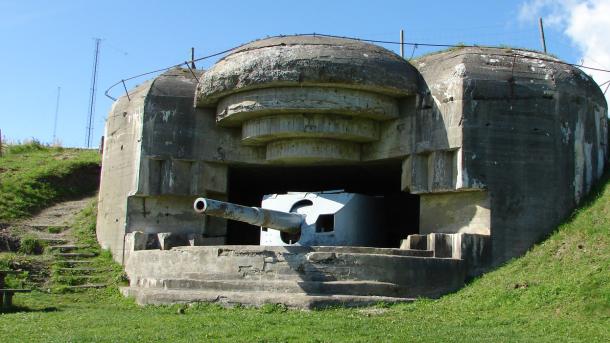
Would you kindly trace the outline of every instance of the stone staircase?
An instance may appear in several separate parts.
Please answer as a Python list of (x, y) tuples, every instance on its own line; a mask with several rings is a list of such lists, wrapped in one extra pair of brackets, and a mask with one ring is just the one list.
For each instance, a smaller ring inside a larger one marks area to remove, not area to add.
[(52, 279), (55, 284), (66, 285), (66, 288), (73, 291), (81, 289), (96, 288), (104, 288), (107, 284), (98, 276), (103, 270), (97, 267), (92, 259), (98, 255), (97, 252), (92, 251), (91, 246), (67, 244), (66, 243), (58, 245), (52, 245), (48, 247), (55, 257), (52, 267)]

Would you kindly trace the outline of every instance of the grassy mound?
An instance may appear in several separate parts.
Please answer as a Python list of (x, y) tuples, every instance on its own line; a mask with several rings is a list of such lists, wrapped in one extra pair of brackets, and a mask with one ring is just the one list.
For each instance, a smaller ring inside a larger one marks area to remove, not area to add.
[[(99, 174), (99, 154), (93, 150), (69, 149), (49, 147), (34, 142), (28, 144), (8, 146), (4, 147), (2, 157), (0, 157), (0, 222), (4, 222), (25, 217), (55, 202), (74, 196), (93, 192), (97, 189)], [(76, 173), (79, 177), (73, 177)]]

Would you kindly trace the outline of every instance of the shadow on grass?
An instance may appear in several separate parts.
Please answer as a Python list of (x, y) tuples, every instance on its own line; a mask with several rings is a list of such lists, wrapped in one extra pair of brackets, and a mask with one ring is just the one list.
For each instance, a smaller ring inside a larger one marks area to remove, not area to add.
[(0, 313), (3, 314), (15, 313), (19, 313), (28, 312), (26, 313), (35, 312), (43, 312), (41, 313), (57, 312), (61, 310), (56, 307), (46, 307), (37, 309), (33, 309), (28, 307), (20, 306), (11, 306), (10, 308), (6, 309), (0, 309)]

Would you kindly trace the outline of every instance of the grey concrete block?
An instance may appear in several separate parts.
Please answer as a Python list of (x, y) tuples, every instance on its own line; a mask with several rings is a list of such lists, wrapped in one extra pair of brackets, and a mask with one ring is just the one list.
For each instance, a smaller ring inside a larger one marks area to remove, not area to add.
[(439, 258), (452, 258), (454, 251), (454, 242), (455, 234), (432, 233), (428, 235), (428, 245), (434, 252), (434, 257)]
[(188, 239), (187, 235), (183, 234), (170, 233), (166, 232), (162, 232), (157, 234), (158, 239), (161, 250), (169, 250), (175, 247), (186, 246), (190, 245), (189, 239)]
[(428, 245), (428, 235), (411, 234), (413, 235), (409, 235), (406, 239), (402, 240), (400, 249), (428, 250), (429, 250)]
[(192, 246), (203, 246), (224, 245), (226, 242), (226, 236), (209, 237), (199, 234), (189, 234), (188, 237), (189, 245)]
[(468, 277), (475, 277), (482, 274), (486, 270), (493, 264), (492, 253), (491, 238), (489, 235), (467, 234), (459, 234), (460, 244), (459, 258), (463, 259), (467, 267), (468, 272)]

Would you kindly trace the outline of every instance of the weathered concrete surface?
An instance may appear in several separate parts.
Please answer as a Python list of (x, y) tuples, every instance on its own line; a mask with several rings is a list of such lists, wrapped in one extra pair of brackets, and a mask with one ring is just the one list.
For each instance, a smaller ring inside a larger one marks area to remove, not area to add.
[(346, 118), (341, 116), (318, 114), (311, 114), (307, 115), (299, 114), (289, 114), (287, 115), (277, 115), (249, 120), (245, 122), (242, 128), (242, 140), (243, 144), (252, 145), (260, 145), (274, 140), (294, 138), (326, 138), (349, 141), (360, 142), (367, 142), (374, 141), (379, 139), (379, 126), (377, 122), (369, 119), (364, 119)]
[[(423, 58), (414, 63), (426, 80), (435, 78), (439, 70), (453, 69), (453, 77), (443, 84), (427, 82), (430, 89), (440, 87), (441, 92), (432, 92), (435, 103), (461, 103), (460, 125), (462, 129), (462, 145), (456, 184), (462, 187), (483, 188), (488, 190), (490, 198), (490, 227), (493, 244), (493, 258), (495, 265), (523, 253), (548, 233), (571, 212), (596, 179), (600, 177), (608, 157), (607, 136), (607, 105), (599, 88), (586, 74), (547, 55), (520, 50), (467, 48), (451, 51)], [(448, 85), (461, 84), (454, 92)]]
[(160, 305), (180, 303), (189, 303), (202, 302), (219, 304), (226, 307), (240, 306), (244, 305), (256, 307), (260, 307), (266, 304), (283, 304), (289, 308), (296, 309), (320, 309), (339, 306), (344, 307), (366, 306), (380, 303), (389, 304), (404, 303), (414, 301), (414, 299), (394, 297), (377, 296), (325, 295), (312, 295), (301, 293), (254, 292), (218, 290), (208, 291), (185, 289), (165, 289), (129, 287), (125, 287), (121, 289), (123, 295), (135, 298), (137, 303), (141, 305), (151, 304)]
[(125, 97), (120, 98), (113, 106), (106, 123), (105, 132), (105, 142), (103, 151), (96, 232), (98, 240), (103, 248), (111, 250), (116, 260), (122, 261), (124, 236), (126, 232), (125, 225), (127, 218), (126, 214), (128, 210), (127, 196), (136, 190), (138, 178), (140, 158), (140, 144), (143, 131), (143, 120), (145, 99), (153, 82), (148, 81), (130, 92), (131, 102)]
[(433, 194), (422, 194), (420, 198), (421, 203), (420, 218), (420, 234), (439, 233), (455, 233), (490, 234), (491, 220), (490, 202), (488, 193), (484, 191), (474, 191), (470, 192), (447, 193)]
[[(214, 218), (202, 220), (191, 211), (191, 204), (198, 194), (221, 199), (226, 198), (227, 186), (227, 168), (223, 161), (228, 160), (250, 161), (264, 160), (264, 151), (240, 146), (240, 132), (234, 130), (216, 131), (213, 111), (197, 110), (192, 106), (196, 82), (189, 71), (177, 69), (168, 72), (130, 92), (131, 101), (122, 96), (113, 107), (107, 120), (101, 184), (97, 235), (102, 246), (111, 250), (116, 261), (123, 261), (124, 234), (132, 231), (200, 233), (210, 237), (226, 236), (226, 221)], [(217, 145), (208, 144), (209, 140)]]
[[(253, 42), (238, 49), (222, 59), (203, 75), (197, 87), (196, 106), (202, 108), (216, 106), (216, 119), (221, 127), (242, 127), (242, 143), (249, 145), (260, 145), (266, 149), (266, 162), (305, 164), (322, 162), (338, 164), (361, 160), (361, 143), (379, 141), (380, 123), (400, 117), (399, 98), (414, 95), (418, 85), (418, 75), (411, 65), (391, 52), (376, 46), (352, 40), (323, 37), (300, 36), (296, 37), (278, 37)], [(302, 138), (315, 138), (305, 142)]]
[[(414, 297), (423, 296), (435, 297), (458, 288), (464, 283), (465, 271), (460, 259), (430, 259), (428, 251), (370, 248), (332, 247), (295, 247), (227, 246), (209, 247), (178, 247), (168, 251), (156, 250), (132, 251), (125, 267), (130, 279), (130, 292), (143, 296), (150, 290), (157, 294), (162, 293), (166, 299), (171, 300), (169, 292), (164, 294), (164, 290), (204, 291), (207, 298), (215, 293), (217, 298), (228, 292), (259, 292), (261, 299), (237, 298), (242, 303), (257, 306), (272, 293), (283, 294), (279, 302), (291, 304), (293, 294), (305, 300), (307, 296), (318, 296), (341, 295), (355, 304), (369, 303), (382, 300), (379, 296), (407, 300)], [(173, 301), (194, 301), (198, 299), (176, 296)], [(145, 303), (154, 303), (155, 299), (144, 296), (138, 300)]]
[(360, 147), (357, 143), (346, 142), (338, 140), (330, 140), (308, 139), (304, 138), (301, 139), (277, 140), (268, 144), (267, 149), (266, 160), (270, 162), (279, 163), (288, 163), (303, 164), (333, 162), (331, 163), (358, 161), (360, 160)]
[(236, 126), (245, 120), (258, 117), (286, 113), (307, 113), (345, 115), (352, 117), (365, 118), (380, 120), (395, 119), (399, 116), (398, 101), (391, 97), (370, 92), (339, 88), (321, 87), (289, 87), (287, 88), (275, 88), (259, 89), (231, 94), (221, 99), (218, 105), (216, 114), (219, 125), (227, 127)]
[(217, 62), (209, 71), (204, 74), (198, 87), (197, 106), (212, 106), (222, 97), (235, 92), (259, 88), (302, 86), (330, 86), (339, 85), (343, 88), (358, 89), (396, 96), (412, 95), (416, 92), (417, 73), (409, 63), (395, 54), (381, 47), (348, 39), (308, 36), (289, 36), (263, 39), (244, 45)]
[(410, 235), (405, 239), (401, 243), (400, 249), (419, 251), (423, 251), (431, 253), (430, 257), (441, 258), (450, 258), (462, 261), (468, 278), (476, 277), (486, 271), (492, 263), (492, 251), (490, 234), (480, 234), (462, 233), (435, 233)]

